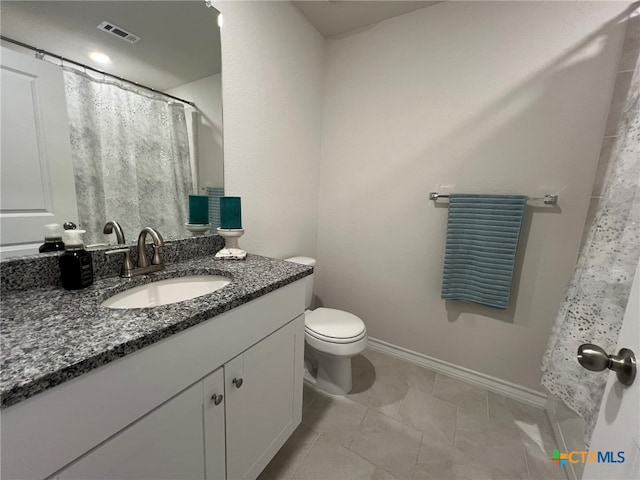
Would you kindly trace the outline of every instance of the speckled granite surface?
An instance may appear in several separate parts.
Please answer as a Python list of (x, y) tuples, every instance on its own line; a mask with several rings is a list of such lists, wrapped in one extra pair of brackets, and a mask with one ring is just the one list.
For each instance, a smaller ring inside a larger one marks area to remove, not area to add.
[[(220, 260), (210, 255), (168, 265), (164, 271), (131, 279), (114, 277), (97, 280), (92, 286), (80, 291), (69, 291), (53, 286), (3, 292), (0, 331), (1, 364), (0, 377), (0, 392), (2, 409), (128, 354), (311, 274), (312, 267), (249, 254), (245, 261)], [(217, 274), (231, 277), (233, 281), (225, 287), (213, 293), (190, 300), (158, 307), (126, 310), (109, 309), (100, 305), (103, 300), (126, 289), (156, 280), (193, 274)]]

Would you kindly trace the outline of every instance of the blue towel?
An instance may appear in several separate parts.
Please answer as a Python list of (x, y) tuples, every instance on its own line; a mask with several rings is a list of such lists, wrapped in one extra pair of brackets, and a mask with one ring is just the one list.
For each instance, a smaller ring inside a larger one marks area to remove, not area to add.
[(441, 298), (482, 304), (505, 310), (508, 306), (517, 246), (527, 199), (525, 196), (457, 194), (450, 194), (450, 200)]

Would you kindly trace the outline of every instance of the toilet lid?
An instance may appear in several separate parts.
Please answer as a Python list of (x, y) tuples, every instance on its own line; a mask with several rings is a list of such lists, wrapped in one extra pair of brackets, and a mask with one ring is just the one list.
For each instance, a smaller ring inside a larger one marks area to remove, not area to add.
[(352, 314), (340, 310), (325, 308), (318, 308), (306, 314), (305, 319), (305, 329), (307, 333), (322, 340), (337, 343), (352, 342), (363, 336), (366, 332), (365, 326), (362, 320), (358, 317)]

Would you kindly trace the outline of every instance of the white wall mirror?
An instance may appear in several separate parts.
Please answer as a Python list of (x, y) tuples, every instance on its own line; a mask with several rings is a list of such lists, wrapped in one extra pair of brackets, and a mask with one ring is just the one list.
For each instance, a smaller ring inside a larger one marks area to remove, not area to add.
[[(2, 198), (0, 203), (2, 258), (36, 252), (44, 234), (44, 224), (73, 220), (87, 231), (87, 244), (115, 243), (115, 238), (102, 232), (105, 222), (115, 220), (123, 226), (127, 243), (134, 242), (141, 227), (154, 226), (168, 239), (191, 236), (184, 226), (188, 219), (188, 194), (207, 194), (207, 188), (223, 189), (222, 118), (219, 13), (202, 0), (160, 1), (114, 1), (3, 1), (0, 6), (2, 38)], [(56, 55), (139, 84), (122, 81), (56, 58)], [(54, 87), (65, 92), (62, 103), (49, 105)], [(108, 56), (111, 62), (103, 64), (89, 56), (97, 51)], [(11, 42), (8, 38), (55, 55), (43, 55)], [(185, 103), (142, 88), (142, 84), (190, 103)], [(15, 116), (15, 111), (31, 111), (30, 117)], [(57, 78), (48, 80), (49, 71)], [(28, 102), (28, 109), (18, 102)]]

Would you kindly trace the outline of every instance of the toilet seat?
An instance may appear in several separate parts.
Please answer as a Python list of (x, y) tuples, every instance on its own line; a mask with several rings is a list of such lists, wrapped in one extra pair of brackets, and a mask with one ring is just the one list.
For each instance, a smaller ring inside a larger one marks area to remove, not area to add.
[(305, 333), (310, 336), (320, 341), (336, 344), (344, 344), (357, 342), (366, 337), (366, 329), (363, 321), (358, 317), (350, 313), (339, 310), (322, 307), (312, 311), (306, 312), (305, 321)]

